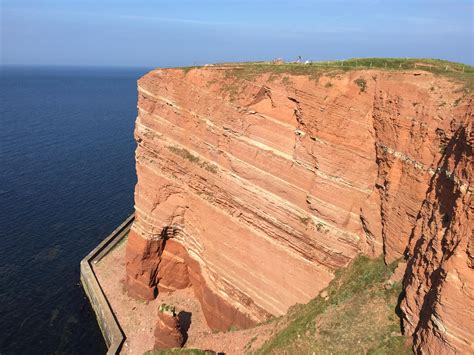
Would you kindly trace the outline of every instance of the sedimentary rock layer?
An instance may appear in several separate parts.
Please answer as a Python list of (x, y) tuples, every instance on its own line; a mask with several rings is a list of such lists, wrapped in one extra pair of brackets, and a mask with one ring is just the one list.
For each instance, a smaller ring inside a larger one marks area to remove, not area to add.
[(170, 314), (165, 312), (159, 311), (157, 321), (155, 328), (155, 340), (154, 349), (158, 350), (163, 349), (176, 348), (180, 348), (183, 344), (183, 338), (179, 326), (179, 321), (177, 316), (174, 312)]
[[(419, 214), (416, 225), (411, 235), (408, 269), (406, 273), (405, 286), (406, 296), (401, 306), (405, 314), (405, 327), (408, 333), (415, 333), (415, 347), (425, 353), (445, 353), (449, 352), (474, 353), (474, 258), (473, 213), (474, 207), (472, 193), (474, 132), (473, 127), (473, 105), (464, 119), (453, 125), (437, 171), (431, 180), (428, 192)], [(446, 170), (454, 174), (445, 174)]]
[[(376, 256), (384, 251), (387, 262), (403, 257), (409, 242), (425, 238), (419, 231), (434, 181), (439, 176), (450, 176), (453, 181), (466, 181), (452, 165), (442, 163), (453, 132), (471, 117), (469, 112), (471, 98), (460, 91), (461, 85), (422, 71), (393, 72), (370, 70), (315, 76), (264, 73), (250, 76), (241, 68), (226, 66), (193, 69), (188, 71), (178, 69), (154, 70), (138, 81), (139, 102), (135, 134), (137, 142), (136, 161), (138, 180), (135, 193), (136, 218), (127, 247), (127, 285), (130, 295), (152, 299), (158, 287), (164, 291), (193, 286), (210, 326), (222, 330), (232, 325), (246, 326), (272, 315), (283, 315), (292, 304), (310, 301), (332, 279), (334, 270), (347, 264), (360, 252)], [(473, 219), (466, 217), (469, 226)]]

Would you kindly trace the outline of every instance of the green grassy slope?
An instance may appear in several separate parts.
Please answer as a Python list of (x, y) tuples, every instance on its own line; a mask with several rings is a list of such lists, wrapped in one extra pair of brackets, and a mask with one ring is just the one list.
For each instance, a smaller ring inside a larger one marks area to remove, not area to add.
[(305, 305), (297, 305), (291, 308), (287, 315), (278, 320), (280, 330), (258, 350), (259, 354), (279, 353), (296, 354), (328, 354), (341, 353), (398, 354), (411, 353), (410, 347), (405, 344), (406, 338), (401, 335), (400, 322), (397, 310), (401, 287), (400, 282), (389, 286), (387, 282), (395, 267), (396, 263), (386, 266), (381, 258), (373, 260), (360, 255), (347, 269), (339, 271), (326, 290), (327, 294), (326, 299), (319, 296)]

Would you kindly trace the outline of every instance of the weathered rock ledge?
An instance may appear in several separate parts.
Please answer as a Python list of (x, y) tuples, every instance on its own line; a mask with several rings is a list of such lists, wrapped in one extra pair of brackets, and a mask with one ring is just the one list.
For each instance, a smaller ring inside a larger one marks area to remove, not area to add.
[(392, 72), (377, 70), (360, 70), (314, 77), (301, 75), (262, 73), (251, 77), (239, 74), (239, 68), (215, 66), (188, 70), (156, 69), (138, 81), (138, 114), (135, 132), (138, 183), (135, 192), (135, 219), (127, 245), (127, 289), (131, 296), (152, 300), (158, 292), (192, 287), (210, 327), (223, 330), (232, 325), (244, 327), (284, 313), (291, 305), (308, 301), (329, 284), (335, 269), (345, 266), (358, 254), (385, 255), (387, 262), (406, 256), (408, 264), (405, 280), (406, 295), (402, 305), (407, 333), (415, 335), (416, 349), (465, 352), (474, 351), (474, 282), (472, 196), (473, 97), (462, 92), (462, 85), (423, 71)]

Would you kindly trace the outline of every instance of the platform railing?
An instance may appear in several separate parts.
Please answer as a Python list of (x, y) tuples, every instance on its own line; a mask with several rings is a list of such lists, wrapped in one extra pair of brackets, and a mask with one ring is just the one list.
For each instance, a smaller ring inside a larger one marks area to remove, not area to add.
[(94, 265), (112, 250), (128, 233), (133, 223), (135, 217), (133, 213), (117, 228), (95, 248), (80, 262), (80, 276), (82, 284), (96, 315), (98, 323), (108, 348), (107, 354), (111, 355), (119, 353), (126, 338), (114, 313), (113, 312), (94, 271)]

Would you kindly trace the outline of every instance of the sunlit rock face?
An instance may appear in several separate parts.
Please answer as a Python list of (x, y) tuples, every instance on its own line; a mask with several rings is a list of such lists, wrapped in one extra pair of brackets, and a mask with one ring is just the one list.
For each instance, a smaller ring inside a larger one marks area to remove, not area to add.
[(427, 353), (445, 353), (449, 352), (474, 353), (474, 256), (473, 215), (474, 207), (472, 193), (474, 131), (473, 130), (473, 104), (463, 120), (460, 120), (450, 136), (439, 164), (439, 169), (433, 176), (410, 240), (409, 262), (405, 280), (406, 296), (402, 304), (405, 315), (405, 327), (408, 333), (414, 333), (415, 347)]
[[(324, 74), (318, 76), (265, 73), (250, 75), (238, 67), (215, 66), (187, 70), (175, 69), (153, 70), (138, 81), (138, 115), (135, 128), (137, 184), (135, 192), (136, 217), (127, 246), (127, 288), (130, 295), (148, 300), (158, 293), (191, 287), (200, 301), (208, 324), (214, 329), (227, 329), (230, 325), (248, 326), (274, 315), (283, 315), (292, 304), (307, 302), (327, 286), (335, 270), (346, 265), (359, 253), (375, 256), (384, 253), (387, 262), (408, 256), (404, 308), (408, 332), (417, 334), (419, 347), (440, 338), (436, 324), (443, 324), (447, 333), (459, 331), (455, 318), (463, 311), (455, 305), (473, 301), (472, 284), (473, 251), (471, 194), (472, 146), (472, 97), (460, 91), (460, 85), (423, 71), (394, 72), (369, 70)], [(447, 335), (440, 345), (466, 349), (474, 331), (455, 340)], [(423, 311), (436, 316), (430, 321), (421, 321)], [(443, 217), (450, 208), (449, 220)], [(427, 303), (426, 296), (435, 298)]]

